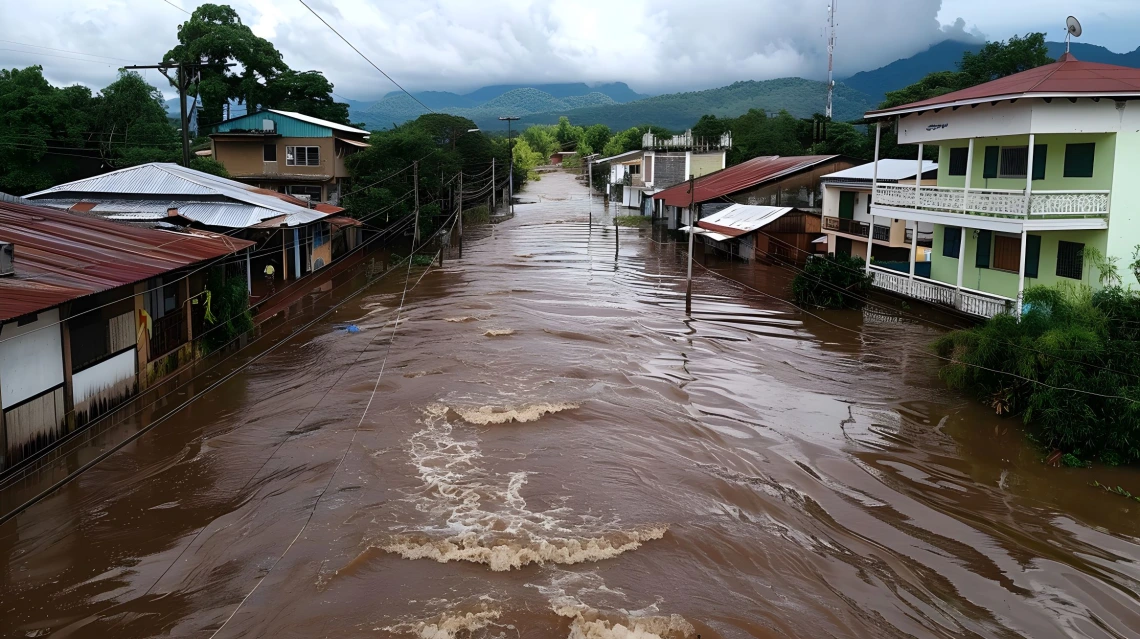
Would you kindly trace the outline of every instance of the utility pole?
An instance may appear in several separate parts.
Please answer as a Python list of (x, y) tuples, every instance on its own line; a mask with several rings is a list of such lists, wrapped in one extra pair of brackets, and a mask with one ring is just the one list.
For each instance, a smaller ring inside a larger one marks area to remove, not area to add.
[(521, 118), (514, 116), (504, 116), (499, 118), (500, 121), (506, 121), (508, 125), (508, 138), (510, 157), (509, 192), (509, 210), (512, 216), (514, 212), (513, 203), (513, 178), (514, 168), (513, 145), (513, 140), (511, 127), (511, 123)]
[(458, 245), (459, 243), (459, 259), (462, 259), (463, 239), (463, 175), (462, 170), (459, 175), (458, 194), (458, 219), (457, 219), (459, 230)]
[(836, 31), (835, 16), (837, 0), (831, 0), (828, 10), (829, 34), (827, 47), (828, 51), (828, 72), (827, 85), (828, 91), (825, 115), (827, 119), (832, 119), (833, 103), (833, 94), (835, 84), (833, 78), (833, 62), (836, 40)]
[(689, 222), (688, 253), (687, 268), (686, 297), (686, 315), (691, 317), (692, 268), (693, 264), (694, 237), (695, 223), (695, 199), (694, 176), (690, 174), (689, 183), (689, 191), (691, 195)]
[(419, 200), (418, 177), (418, 161), (414, 161), (413, 165), (414, 173), (414, 189), (415, 193), (414, 202), (414, 229), (411, 253), (409, 259), (411, 260), (414, 255), (419, 235), (419, 227), (420, 207)]
[[(221, 64), (170, 62), (154, 65), (133, 65), (122, 67), (129, 70), (136, 70), (155, 69), (161, 72), (179, 92), (181, 136), (182, 140), (182, 165), (189, 168), (190, 158), (189, 129), (189, 119), (186, 107), (186, 93), (191, 83), (196, 79), (195, 75), (200, 74), (200, 69), (205, 66), (209, 66), (226, 68), (236, 66), (235, 64)], [(176, 78), (172, 78), (169, 74), (170, 69), (176, 69)], [(189, 73), (192, 68), (196, 73)]]
[(496, 205), (495, 196), (495, 191), (497, 190), (497, 186), (495, 170), (495, 159), (493, 156), (492, 161), (492, 179), (491, 186), (492, 184), (491, 193), (491, 213), (493, 214)]
[(592, 184), (592, 158), (587, 160), (588, 180), (588, 199), (589, 219), (588, 228), (592, 233), (592, 199), (593, 195)]

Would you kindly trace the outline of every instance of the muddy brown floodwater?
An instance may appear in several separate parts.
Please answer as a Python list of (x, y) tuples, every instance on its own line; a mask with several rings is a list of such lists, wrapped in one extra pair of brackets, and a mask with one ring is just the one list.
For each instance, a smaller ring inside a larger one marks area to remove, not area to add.
[[(390, 345), (404, 275), (389, 276), (0, 529), (0, 635), (19, 637), (696, 637), (1140, 637), (1140, 504), (1089, 486), (1095, 480), (1140, 493), (1140, 472), (1128, 469), (1063, 470), (1045, 467), (1017, 425), (944, 388), (927, 347), (939, 330), (887, 312), (824, 313), (817, 318), (698, 267), (692, 318), (684, 316), (684, 264), (678, 245), (653, 243), (648, 230), (624, 229), (616, 257), (612, 227), (586, 224), (601, 209), (571, 177), (557, 173), (529, 186), (513, 221), (469, 232), (463, 256), (427, 273), (411, 293)], [(786, 298), (789, 275), (775, 268), (709, 264), (767, 294)]]

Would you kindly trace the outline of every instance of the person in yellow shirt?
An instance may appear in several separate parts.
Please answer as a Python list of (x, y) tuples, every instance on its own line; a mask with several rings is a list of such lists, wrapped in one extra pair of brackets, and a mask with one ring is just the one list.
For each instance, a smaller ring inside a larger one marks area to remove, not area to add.
[(272, 262), (269, 262), (264, 269), (264, 276), (267, 283), (268, 295), (272, 295), (275, 294), (275, 268)]

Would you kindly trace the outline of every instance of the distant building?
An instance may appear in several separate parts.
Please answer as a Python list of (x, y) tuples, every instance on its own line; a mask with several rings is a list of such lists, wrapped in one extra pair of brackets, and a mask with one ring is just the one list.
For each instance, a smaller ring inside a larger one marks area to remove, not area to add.
[(137, 228), (80, 215), (0, 200), (0, 470), (17, 463), (94, 419), (194, 358), (193, 342), (212, 326), (206, 316), (211, 298), (204, 292), (208, 269), (222, 268), (248, 282), (248, 250), (254, 243), (203, 231), (174, 231)]
[(265, 110), (228, 120), (217, 125), (210, 135), (212, 158), (224, 165), (234, 179), (255, 186), (318, 202), (339, 203), (349, 176), (344, 160), (347, 156), (370, 146), (367, 141), (370, 132), (294, 112), (275, 110)]
[(877, 179), (879, 184), (916, 185), (916, 174), (921, 171), (920, 181), (923, 186), (933, 186), (937, 181), (938, 163), (924, 160), (920, 166), (916, 160), (883, 159), (878, 162), (877, 177), (874, 163), (869, 163), (826, 175), (821, 178), (823, 189), (823, 231), (827, 238), (827, 253), (845, 254), (868, 259), (869, 252), (880, 266), (910, 271), (911, 254), (913, 250), (919, 273), (929, 276), (930, 263), (927, 257), (932, 244), (934, 227), (933, 223), (910, 221), (899, 218), (872, 218), (871, 211), (872, 182)]
[(783, 207), (792, 207), (820, 215), (823, 209), (822, 176), (855, 166), (859, 161), (839, 155), (792, 156), (762, 156), (696, 179), (692, 193), (686, 181), (652, 195), (654, 217), (666, 220), (671, 230), (689, 224), (693, 208), (697, 209), (697, 218), (732, 204)]
[(691, 130), (681, 135), (661, 139), (651, 132), (644, 134), (641, 149), (597, 160), (596, 164), (609, 164), (609, 189), (612, 200), (626, 207), (640, 209), (645, 216), (652, 214), (650, 196), (656, 193), (686, 180), (691, 176), (700, 177), (725, 168), (727, 151), (732, 147), (732, 133), (726, 133), (716, 139), (706, 139), (693, 136)]
[(552, 153), (550, 161), (550, 165), (559, 166), (566, 160), (577, 155), (577, 151), (561, 151)]

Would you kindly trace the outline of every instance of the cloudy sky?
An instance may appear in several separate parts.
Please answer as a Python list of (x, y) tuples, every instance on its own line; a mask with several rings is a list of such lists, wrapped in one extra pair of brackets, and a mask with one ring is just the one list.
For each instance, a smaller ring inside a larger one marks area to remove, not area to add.
[[(487, 84), (584, 81), (589, 83), (623, 81), (639, 92), (655, 93), (708, 88), (742, 80), (795, 76), (822, 78), (826, 72), (826, 0), (310, 0), (310, 4), (377, 64), (410, 90), (470, 90)], [(910, 55), (948, 37), (1002, 39), (1016, 33), (1044, 31), (1055, 41), (1063, 38), (1064, 17), (1076, 10), (1086, 29), (1082, 40), (1121, 52), (1140, 47), (1140, 1), (1132, 0), (889, 0), (838, 0), (837, 77), (873, 68)], [(0, 69), (39, 63), (54, 84), (84, 83), (97, 89), (113, 79), (117, 65), (155, 63), (174, 44), (178, 25), (201, 0), (0, 0)], [(335, 83), (337, 95), (357, 99), (376, 99), (394, 88), (295, 0), (232, 0), (232, 4), (256, 33), (273, 41), (292, 69), (320, 69)], [(149, 81), (167, 91), (153, 71)]]

